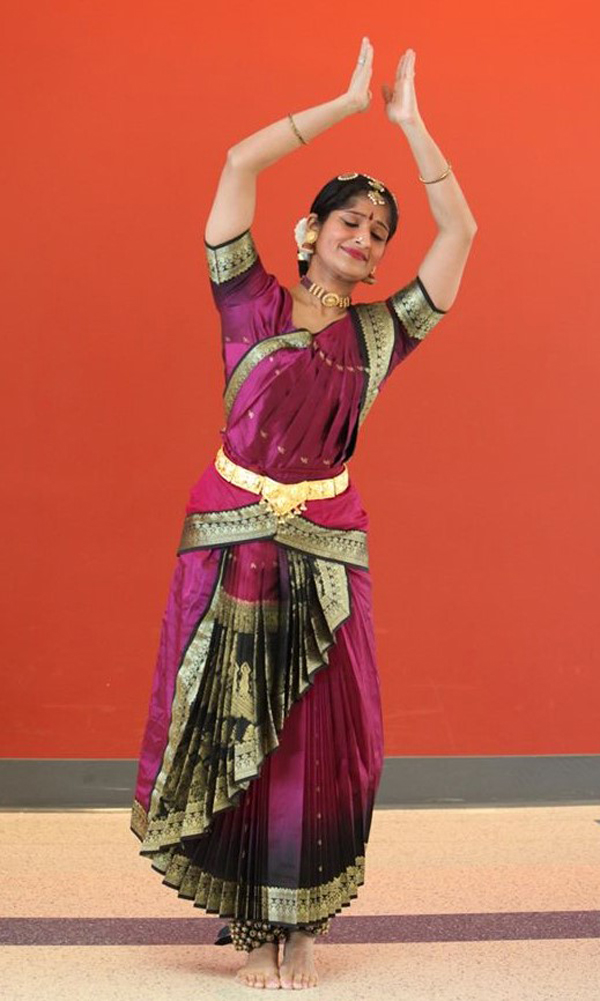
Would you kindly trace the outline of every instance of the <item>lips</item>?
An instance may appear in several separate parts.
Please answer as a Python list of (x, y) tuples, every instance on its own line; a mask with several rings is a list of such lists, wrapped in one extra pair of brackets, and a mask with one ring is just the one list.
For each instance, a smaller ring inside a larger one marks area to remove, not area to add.
[(365, 255), (359, 251), (352, 249), (341, 246), (343, 247), (341, 249), (356, 259), (363, 261), (363, 262), (367, 260), (366, 255)]

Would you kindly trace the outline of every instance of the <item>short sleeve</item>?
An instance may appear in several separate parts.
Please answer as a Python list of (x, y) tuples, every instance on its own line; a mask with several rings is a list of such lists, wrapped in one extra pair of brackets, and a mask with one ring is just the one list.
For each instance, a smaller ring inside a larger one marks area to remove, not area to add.
[(395, 341), (387, 375), (416, 348), (447, 312), (436, 307), (418, 275), (411, 282), (387, 299), (386, 304), (393, 318), (395, 331)]
[(220, 245), (210, 245), (205, 240), (205, 247), (212, 295), (221, 319), (222, 354), (226, 381), (249, 349), (254, 345), (277, 332), (279, 319), (284, 302), (284, 292), (276, 277), (265, 270), (258, 253), (250, 229), (236, 237)]
[(261, 295), (269, 287), (269, 281), (273, 276), (268, 275), (262, 264), (250, 229), (245, 232), (219, 245), (212, 245), (205, 242), (205, 247), (211, 290), (218, 309), (249, 303)]

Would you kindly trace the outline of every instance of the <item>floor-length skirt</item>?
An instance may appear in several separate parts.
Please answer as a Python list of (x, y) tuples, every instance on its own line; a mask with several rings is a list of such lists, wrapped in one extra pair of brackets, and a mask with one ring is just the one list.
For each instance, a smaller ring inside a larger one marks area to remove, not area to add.
[(365, 850), (384, 758), (381, 701), (373, 628), (370, 570), (264, 539), (182, 550), (178, 554), (165, 608), (130, 825), (141, 841), (140, 854), (148, 856), (164, 883), (205, 911), (225, 917), (297, 927), (334, 915), (350, 904), (365, 879)]

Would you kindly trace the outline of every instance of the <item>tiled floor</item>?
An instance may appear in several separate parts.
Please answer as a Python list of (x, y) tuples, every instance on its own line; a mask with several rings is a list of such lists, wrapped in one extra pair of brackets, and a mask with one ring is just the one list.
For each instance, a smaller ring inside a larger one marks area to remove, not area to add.
[[(600, 997), (600, 805), (560, 807), (375, 810), (366, 859), (366, 882), (352, 906), (334, 919), (330, 936), (317, 941), (316, 955), (320, 984), (304, 994), (316, 1001), (340, 1001), (376, 998), (422, 1001), (597, 1001)], [(222, 1001), (255, 996), (256, 989), (236, 983), (233, 975), (245, 959), (230, 946), (216, 947), (211, 942), (226, 920), (208, 916), (161, 883), (161, 878), (137, 852), (138, 840), (130, 833), (128, 810), (101, 810), (74, 812), (6, 812), (0, 818), (2, 833), (2, 978), (3, 996), (12, 1001), (81, 1001), (88, 998), (98, 1001), (193, 1001)]]

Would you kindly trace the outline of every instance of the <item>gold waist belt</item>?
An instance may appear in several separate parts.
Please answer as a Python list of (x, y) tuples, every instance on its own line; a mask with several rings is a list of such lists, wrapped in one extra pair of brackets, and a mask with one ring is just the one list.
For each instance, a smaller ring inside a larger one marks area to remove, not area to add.
[(215, 467), (224, 478), (233, 484), (260, 495), (262, 499), (279, 518), (287, 518), (306, 510), (306, 501), (334, 497), (348, 488), (349, 476), (347, 467), (338, 475), (326, 479), (308, 480), (291, 483), (282, 483), (267, 476), (255, 472), (237, 464), (228, 458), (220, 446), (215, 461)]

